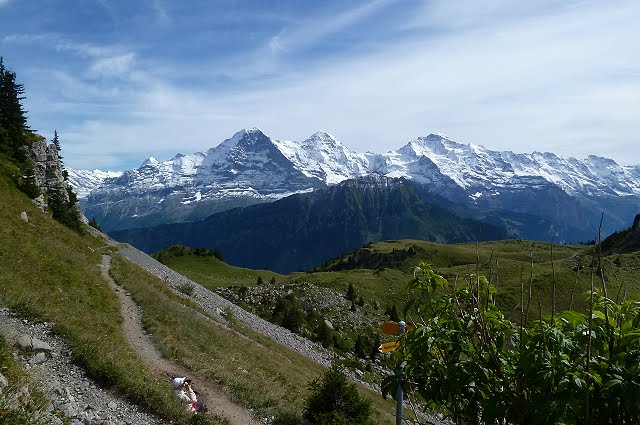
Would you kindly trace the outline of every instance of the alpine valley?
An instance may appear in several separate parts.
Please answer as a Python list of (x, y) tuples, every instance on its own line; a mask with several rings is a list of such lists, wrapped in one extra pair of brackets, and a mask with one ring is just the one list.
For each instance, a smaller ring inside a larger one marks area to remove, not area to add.
[(603, 212), (603, 235), (627, 227), (629, 218), (640, 212), (640, 165), (622, 166), (607, 158), (590, 156), (583, 160), (559, 157), (552, 153), (521, 154), (488, 150), (480, 145), (458, 143), (444, 136), (432, 134), (414, 140), (397, 150), (382, 154), (354, 152), (331, 135), (319, 132), (302, 142), (274, 140), (257, 128), (243, 130), (206, 152), (187, 155), (179, 154), (163, 163), (150, 156), (139, 168), (117, 173), (69, 169), (69, 180), (81, 198), (81, 208), (87, 217), (96, 219), (104, 229), (117, 238), (150, 252), (175, 243), (220, 248), (231, 263), (287, 272), (310, 266), (367, 243), (385, 239), (413, 238), (445, 242), (513, 238), (566, 242), (588, 241), (595, 238)]

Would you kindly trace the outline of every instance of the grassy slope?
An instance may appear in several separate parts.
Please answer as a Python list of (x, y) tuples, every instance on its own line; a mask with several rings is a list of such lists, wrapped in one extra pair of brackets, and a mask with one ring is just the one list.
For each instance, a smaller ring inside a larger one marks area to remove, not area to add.
[[(81, 236), (52, 220), (15, 189), (0, 167), (0, 264), (0, 305), (10, 307), (31, 318), (56, 323), (55, 330), (66, 338), (77, 358), (91, 376), (106, 385), (117, 387), (135, 401), (179, 423), (189, 422), (180, 409), (176, 407), (167, 383), (152, 376), (126, 342), (121, 332), (122, 319), (117, 299), (101, 278), (99, 266), (101, 253), (111, 252), (105, 245), (88, 234)], [(161, 282), (135, 266), (122, 260), (116, 255), (114, 259), (114, 275), (129, 289), (144, 309), (145, 324), (167, 355), (220, 383), (238, 401), (258, 408), (262, 414), (276, 414), (283, 418), (299, 418), (303, 399), (309, 382), (323, 373), (322, 367), (241, 326), (236, 327), (251, 339), (245, 339), (219, 326), (197, 318), (191, 311), (185, 311), (172, 301), (176, 297), (169, 293)], [(379, 395), (360, 388), (361, 393), (374, 401), (375, 418), (378, 423), (392, 423), (393, 403), (384, 401)], [(235, 271), (226, 276), (230, 282), (256, 282), (258, 273), (266, 280), (270, 279), (270, 273)], [(21, 210), (28, 213), (29, 224), (20, 219)]]
[(194, 281), (210, 289), (214, 289), (218, 287), (253, 285), (257, 282), (258, 276), (261, 276), (264, 282), (268, 282), (274, 276), (277, 282), (282, 280), (283, 276), (274, 272), (266, 270), (261, 271), (238, 267), (232, 267), (221, 261), (215, 257), (201, 257), (190, 255), (187, 256), (172, 257), (164, 261), (166, 265)]
[[(185, 366), (220, 384), (237, 401), (255, 408), (263, 415), (274, 415), (280, 418), (299, 419), (309, 382), (323, 373), (324, 368), (302, 356), (288, 350), (270, 340), (253, 332), (238, 324), (233, 328), (249, 338), (241, 338), (234, 332), (212, 322), (195, 317), (193, 313), (180, 307), (183, 301), (171, 293), (159, 279), (120, 259), (115, 259), (113, 273), (117, 281), (125, 285), (143, 309), (146, 329), (153, 334), (157, 343), (170, 358), (174, 358)], [(361, 388), (361, 394), (373, 400), (376, 423), (392, 423), (393, 403), (383, 400), (379, 395)]]
[[(413, 240), (376, 242), (368, 246), (372, 252), (385, 253), (413, 248), (416, 252), (392, 268), (381, 268), (374, 270), (363, 268), (350, 270), (295, 273), (281, 278), (277, 277), (278, 282), (287, 281), (305, 282), (334, 289), (344, 294), (350, 282), (367, 303), (377, 300), (382, 307), (393, 304), (402, 305), (409, 297), (406, 287), (412, 269), (421, 261), (431, 264), (434, 269), (452, 282), (476, 272), (477, 265), (479, 273), (491, 278), (498, 288), (498, 303), (508, 315), (519, 311), (522, 281), (526, 290), (532, 281), (532, 300), (530, 304), (530, 317), (538, 317), (538, 297), (544, 314), (550, 313), (553, 276), (555, 271), (557, 310), (586, 308), (584, 293), (590, 286), (591, 276), (590, 267), (593, 246), (575, 245), (553, 245), (553, 268), (551, 261), (551, 244), (541, 242), (513, 240), (456, 244), (442, 244)], [(622, 296), (626, 290), (628, 296), (637, 296), (640, 292), (636, 270), (640, 269), (640, 253), (606, 256), (602, 262), (609, 296), (615, 298), (620, 290)], [(196, 281), (211, 288), (230, 285), (228, 276), (235, 276), (244, 273), (249, 276), (250, 271), (227, 265), (217, 260), (214, 268), (200, 258), (189, 256), (173, 258), (169, 266), (192, 277)], [(256, 284), (253, 277), (237, 281), (233, 284)], [(594, 283), (597, 289), (603, 287), (599, 275), (594, 275)], [(347, 256), (328, 263), (327, 269), (339, 262), (346, 263)], [(576, 284), (576, 268), (579, 264), (580, 268)], [(531, 268), (531, 255), (534, 263)]]
[[(77, 360), (93, 378), (107, 386), (116, 386), (133, 400), (168, 418), (187, 423), (188, 419), (174, 401), (168, 384), (153, 377), (129, 346), (121, 332), (122, 319), (118, 300), (100, 276), (100, 254), (105, 251), (104, 244), (87, 234), (82, 236), (57, 223), (34, 206), (31, 201), (16, 189), (6, 175), (8, 168), (0, 164), (0, 251), (0, 305), (10, 307), (29, 318), (56, 323), (54, 330), (64, 336), (73, 350)], [(19, 214), (24, 211), (28, 214), (29, 223), (22, 221)]]
[[(542, 305), (543, 313), (550, 312), (553, 276), (555, 271), (557, 310), (568, 309), (571, 304), (574, 309), (586, 309), (583, 293), (590, 287), (591, 273), (589, 266), (593, 247), (581, 245), (553, 245), (553, 267), (551, 261), (551, 244), (542, 242), (511, 240), (476, 243), (454, 244), (439, 244), (422, 241), (405, 240), (399, 241), (382, 242), (371, 245), (371, 250), (377, 252), (390, 252), (394, 250), (405, 250), (412, 246), (417, 252), (406, 260), (397, 268), (408, 271), (420, 261), (424, 261), (432, 265), (434, 269), (452, 282), (476, 272), (476, 266), (480, 274), (492, 276), (492, 281), (497, 283), (498, 291), (498, 304), (508, 313), (513, 311), (519, 304), (521, 292), (521, 280), (527, 289), (532, 275), (532, 298), (530, 314), (537, 314), (537, 297)], [(638, 285), (637, 271), (640, 267), (640, 253), (604, 257), (602, 262), (609, 296), (615, 297), (623, 284), (629, 295), (636, 296), (640, 293)], [(596, 288), (602, 287), (600, 276), (595, 275), (594, 279)], [(581, 266), (576, 284), (576, 269), (577, 264)], [(531, 266), (531, 255), (533, 255), (533, 270)]]

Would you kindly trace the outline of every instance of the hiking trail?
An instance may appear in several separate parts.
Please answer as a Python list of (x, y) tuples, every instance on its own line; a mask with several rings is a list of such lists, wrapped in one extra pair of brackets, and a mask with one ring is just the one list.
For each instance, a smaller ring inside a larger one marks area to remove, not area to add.
[(200, 394), (197, 399), (205, 401), (208, 411), (226, 419), (232, 425), (255, 425), (260, 424), (260, 420), (254, 417), (248, 409), (233, 402), (213, 383), (196, 375), (191, 371), (163, 357), (152, 341), (151, 336), (144, 331), (142, 323), (142, 313), (127, 291), (116, 283), (109, 273), (111, 265), (111, 256), (103, 254), (101, 265), (101, 275), (117, 295), (120, 302), (123, 319), (123, 333), (130, 344), (155, 375), (168, 380), (168, 376), (186, 376), (193, 379), (194, 386)]

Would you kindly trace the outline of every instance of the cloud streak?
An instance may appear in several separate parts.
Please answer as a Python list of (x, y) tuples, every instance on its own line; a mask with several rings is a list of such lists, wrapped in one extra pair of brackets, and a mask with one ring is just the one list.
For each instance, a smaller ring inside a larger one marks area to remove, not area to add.
[[(216, 44), (208, 45), (199, 38), (180, 41), (195, 52), (179, 61), (165, 55), (172, 45), (138, 36), (134, 45), (115, 40), (105, 45), (91, 40), (79, 42), (68, 36), (0, 36), (5, 44), (49, 43), (49, 48), (80, 61), (73, 69), (60, 68), (49, 74), (57, 81), (60, 92), (38, 97), (70, 118), (61, 129), (67, 163), (73, 167), (117, 169), (137, 165), (148, 155), (164, 158), (204, 150), (219, 143), (240, 128), (257, 125), (277, 138), (302, 140), (318, 130), (331, 132), (356, 151), (384, 152), (430, 132), (444, 133), (456, 140), (514, 152), (552, 151), (565, 156), (603, 155), (624, 163), (640, 163), (640, 152), (635, 148), (640, 127), (635, 111), (640, 110), (640, 35), (636, 30), (640, 12), (640, 4), (628, 0), (615, 3), (542, 1), (537, 4), (495, 0), (480, 5), (472, 1), (397, 2), (381, 0), (346, 9), (339, 3), (301, 15), (294, 11), (280, 19), (250, 15), (251, 11), (224, 10), (225, 15), (234, 17), (227, 26), (215, 19)], [(163, 22), (152, 9), (149, 21), (177, 30), (186, 28), (178, 9), (151, 1), (151, 10), (157, 3), (168, 19)], [(242, 13), (254, 23), (240, 41), (247, 46), (239, 51), (219, 39), (239, 36), (235, 26), (243, 22)], [(31, 115), (54, 129), (56, 116), (47, 117), (30, 104)]]

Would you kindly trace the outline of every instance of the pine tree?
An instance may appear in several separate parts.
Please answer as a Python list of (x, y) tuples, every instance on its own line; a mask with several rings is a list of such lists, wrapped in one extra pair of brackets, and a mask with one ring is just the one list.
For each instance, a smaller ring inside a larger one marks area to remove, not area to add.
[(348, 300), (353, 302), (354, 301), (357, 299), (357, 294), (355, 289), (352, 283), (349, 283), (349, 284), (345, 297)]
[(2, 57), (0, 57), (0, 153), (3, 153), (20, 165), (26, 164), (27, 160), (26, 141), (24, 133), (28, 129), (26, 117), (26, 111), (22, 108), (22, 104), (24, 89), (22, 85), (16, 82), (16, 74), (6, 69)]
[(381, 344), (381, 339), (380, 334), (376, 333), (374, 339), (373, 344), (370, 349), (369, 354), (370, 359), (373, 360), (380, 354), (379, 348)]
[(62, 158), (62, 157), (60, 153), (61, 152), (61, 148), (59, 138), (57, 131), (58, 130), (54, 130), (54, 136), (52, 140), (52, 142), (56, 148), (60, 161)]
[(317, 340), (326, 348), (330, 347), (333, 343), (332, 333), (329, 327), (323, 317), (321, 317), (316, 333)]
[(348, 382), (346, 376), (336, 364), (326, 371), (323, 377), (315, 380), (309, 385), (309, 396), (305, 401), (304, 415), (306, 419), (317, 425), (347, 425), (368, 425), (373, 423), (370, 418), (372, 401), (359, 396), (356, 385)]
[[(75, 196), (69, 187), (58, 187), (49, 192), (47, 198), (47, 203), (49, 208), (52, 213), (52, 217), (56, 220), (70, 228), (82, 233), (83, 229), (78, 210), (75, 207), (76, 199), (67, 200), (72, 193), (75, 199)], [(63, 195), (63, 191), (67, 191), (67, 196)]]

